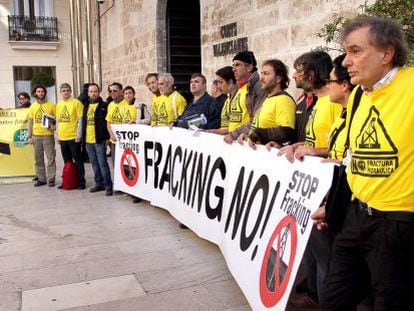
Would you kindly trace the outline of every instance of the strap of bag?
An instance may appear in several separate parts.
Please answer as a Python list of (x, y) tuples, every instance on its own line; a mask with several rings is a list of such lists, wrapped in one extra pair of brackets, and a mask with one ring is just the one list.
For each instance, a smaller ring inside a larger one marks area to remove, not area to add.
[(143, 120), (145, 117), (145, 104), (142, 103), (140, 109), (141, 114), (140, 115), (140, 120)]
[(176, 102), (177, 92), (175, 92), (172, 99), (172, 106), (175, 118), (176, 120), (178, 117), (176, 107)]
[(361, 86), (358, 86), (354, 96), (354, 99), (351, 113), (350, 118), (349, 126), (348, 126), (345, 145), (345, 150), (348, 150), (349, 146), (349, 142), (350, 142), (349, 138), (350, 130), (353, 118), (355, 114), (356, 110), (359, 105), (363, 92)]

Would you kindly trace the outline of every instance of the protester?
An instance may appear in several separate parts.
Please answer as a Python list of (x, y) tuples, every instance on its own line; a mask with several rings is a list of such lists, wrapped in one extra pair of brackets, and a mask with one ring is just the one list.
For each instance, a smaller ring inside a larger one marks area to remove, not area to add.
[(90, 83), (88, 90), (89, 102), (84, 107), (84, 124), (83, 128), (86, 145), (86, 149), (91, 163), (94, 174), (94, 186), (89, 189), (89, 192), (93, 193), (105, 190), (105, 195), (110, 196), (113, 194), (111, 177), (109, 168), (106, 157), (106, 140), (109, 139), (109, 135), (105, 119), (106, 118), (108, 105), (104, 102), (100, 96), (100, 89), (98, 85), (94, 83)]
[(81, 150), (82, 130), (83, 104), (77, 99), (72, 97), (72, 87), (67, 83), (62, 83), (59, 88), (62, 99), (56, 106), (57, 129), (57, 135), (59, 140), (62, 156), (64, 163), (75, 160), (75, 162), (78, 181), (78, 189), (81, 190), (85, 189), (85, 170)]
[(163, 73), (158, 76), (158, 84), (159, 90), (162, 95), (159, 100), (157, 107), (153, 111), (152, 126), (168, 126), (172, 123), (176, 121), (178, 117), (182, 114), (185, 108), (187, 103), (185, 99), (178, 91), (174, 90), (174, 79), (172, 75), (168, 73)]
[[(307, 123), (305, 133), (305, 141), (286, 146), (280, 149), (279, 155), (284, 154), (292, 162), (294, 158), (302, 160), (305, 155), (319, 156), (326, 157), (328, 153), (329, 137), (330, 130), (334, 122), (341, 112), (343, 108), (338, 104), (330, 102), (328, 81), (330, 73), (333, 67), (332, 61), (329, 55), (324, 52), (315, 51), (303, 54), (297, 58), (295, 62), (297, 73), (303, 75), (302, 80), (303, 88), (305, 92), (312, 92), (318, 98), (311, 115)], [(307, 282), (308, 288), (306, 292), (290, 301), (297, 307), (314, 307), (318, 306), (321, 291), (323, 284), (323, 280), (327, 272), (330, 249), (331, 249), (332, 237), (328, 232), (321, 232), (313, 227), (305, 253), (304, 258), (307, 274)]]
[(212, 82), (209, 94), (215, 99), (218, 105), (220, 113), (222, 109), (226, 100), (227, 100), (227, 94), (223, 93), (221, 90), (220, 85), (220, 81), (217, 79), (216, 79)]
[[(414, 91), (411, 86), (414, 79), (414, 68), (403, 67), (408, 59), (407, 45), (400, 25), (389, 19), (365, 16), (357, 18), (346, 24), (342, 31), (341, 36), (347, 55), (342, 63), (348, 70), (353, 84), (360, 84), (364, 91), (351, 122), (350, 114), (347, 115), (347, 126), (351, 123), (349, 135), (350, 164), (347, 171), (349, 185), (355, 199), (350, 203), (341, 229), (334, 239), (332, 255), (321, 298), (321, 310), (355, 310), (358, 303), (370, 290), (374, 294), (374, 310), (414, 310), (413, 292), (414, 260), (414, 182), (412, 176), (412, 164), (414, 160), (414, 145), (410, 143), (414, 118)], [(348, 102), (348, 111), (352, 111), (355, 92), (353, 92)]]
[[(56, 153), (55, 148), (54, 129), (55, 131), (55, 115), (56, 105), (46, 99), (47, 91), (45, 86), (38, 84), (33, 87), (32, 91), (32, 95), (36, 98), (36, 102), (31, 105), (29, 109), (28, 132), (28, 142), (34, 146), (35, 167), (37, 180), (34, 186), (37, 187), (48, 184), (49, 187), (54, 187), (55, 185), (56, 166), (55, 157)], [(44, 155), (46, 155), (47, 161), (47, 176), (44, 159)]]
[(208, 94), (206, 90), (207, 84), (205, 76), (199, 73), (191, 75), (190, 86), (190, 90), (194, 97), (193, 101), (187, 105), (181, 116), (178, 117), (176, 122), (172, 123), (175, 126), (188, 129), (191, 124), (201, 129), (218, 129), (220, 122), (220, 114), (218, 105), (214, 98)]
[[(124, 98), (129, 105), (127, 106), (129, 110), (129, 115), (125, 115), (123, 123), (150, 124), (151, 120), (151, 116), (147, 107), (144, 103), (138, 102), (135, 96), (135, 89), (131, 86), (126, 86), (123, 90), (123, 94)], [(135, 107), (135, 111), (133, 108), (131, 107)], [(135, 115), (135, 120), (133, 119)]]
[(19, 102), (19, 106), (16, 108), (29, 108), (31, 104), (30, 101), (30, 95), (28, 93), (24, 92), (20, 92), (17, 96)]
[(237, 92), (231, 101), (230, 106), (229, 122), (228, 129), (229, 133), (223, 139), (228, 143), (230, 143), (238, 138), (240, 134), (249, 132), (249, 125), (253, 119), (257, 111), (261, 106), (266, 97), (266, 96), (261, 87), (260, 78), (256, 68), (257, 63), (253, 52), (249, 51), (243, 51), (236, 54), (233, 59), (233, 69), (235, 77), (237, 81)]
[(146, 85), (148, 89), (152, 94), (151, 107), (153, 112), (151, 118), (151, 125), (156, 125), (156, 116), (153, 111), (158, 111), (158, 104), (161, 99), (162, 99), (162, 95), (159, 90), (158, 83), (158, 73), (148, 73), (145, 78)]
[(220, 68), (216, 72), (216, 79), (218, 82), (220, 91), (227, 97), (221, 109), (221, 113), (220, 128), (218, 129), (211, 129), (207, 131), (218, 134), (223, 135), (228, 134), (228, 129), (230, 113), (230, 104), (231, 100), (237, 92), (236, 81), (233, 70), (232, 66), (228, 66)]
[(256, 143), (266, 144), (271, 141), (274, 141), (281, 145), (292, 143), (295, 137), (295, 114), (296, 106), (292, 97), (285, 91), (289, 85), (288, 70), (285, 64), (279, 60), (275, 59), (265, 60), (262, 66), (261, 79), (262, 88), (267, 96), (262, 105), (257, 112), (253, 121), (250, 127), (249, 135), (242, 133), (237, 140), (241, 143), (248, 137), (253, 148)]
[[(136, 109), (134, 106), (128, 107), (128, 103), (124, 100), (123, 95), (123, 85), (117, 82), (113, 82), (113, 83), (109, 85), (108, 89), (110, 93), (112, 100), (108, 105), (108, 111), (106, 117), (107, 125), (107, 129), (110, 136), (110, 143), (112, 162), (114, 166), (115, 159), (115, 152), (116, 136), (111, 127), (112, 124), (123, 124), (125, 119), (127, 124), (131, 120), (136, 120)], [(134, 116), (130, 116), (132, 112)]]

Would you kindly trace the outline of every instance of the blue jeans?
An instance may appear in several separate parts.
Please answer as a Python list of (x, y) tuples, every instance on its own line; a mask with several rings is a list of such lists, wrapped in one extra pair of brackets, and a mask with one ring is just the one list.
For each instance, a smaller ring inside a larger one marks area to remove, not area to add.
[(106, 157), (106, 149), (105, 142), (100, 143), (96, 143), (94, 144), (86, 143), (86, 148), (92, 167), (94, 174), (95, 187), (105, 187), (106, 190), (112, 189), (112, 184), (110, 172)]

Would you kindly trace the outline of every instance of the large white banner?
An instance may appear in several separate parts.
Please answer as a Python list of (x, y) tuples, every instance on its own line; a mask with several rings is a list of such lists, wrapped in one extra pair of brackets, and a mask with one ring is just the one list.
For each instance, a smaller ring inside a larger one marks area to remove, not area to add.
[(333, 169), (333, 164), (322, 164), (320, 158), (307, 157), (303, 162), (289, 163), (284, 157), (278, 157), (276, 148), (270, 152), (261, 146), (256, 150), (235, 143), (231, 145), (224, 143), (222, 136), (206, 133), (166, 127), (156, 128), (140, 125), (119, 125), (114, 127), (118, 139), (115, 158), (114, 189), (119, 190), (150, 201), (152, 205), (168, 210), (175, 218), (186, 225), (198, 235), (218, 245), (231, 272), (254, 310), (284, 310), (312, 228), (311, 214), (316, 210), (330, 187)]

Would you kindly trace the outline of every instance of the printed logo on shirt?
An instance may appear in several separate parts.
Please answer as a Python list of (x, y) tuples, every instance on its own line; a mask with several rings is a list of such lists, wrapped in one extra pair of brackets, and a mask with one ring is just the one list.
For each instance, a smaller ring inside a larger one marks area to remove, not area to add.
[(168, 118), (167, 112), (166, 110), (166, 106), (165, 102), (163, 102), (159, 105), (158, 122), (159, 125), (163, 125), (167, 124)]
[(112, 122), (110, 123), (117, 124), (122, 124), (123, 122), (121, 114), (118, 107), (116, 107), (113, 112), (111, 118)]
[(93, 126), (95, 124), (94, 120), (95, 114), (95, 110), (93, 109), (88, 109), (87, 114), (87, 125), (89, 126)]
[(34, 123), (38, 123), (41, 124), (42, 122), (42, 117), (45, 112), (44, 111), (41, 105), (40, 106), (38, 110), (37, 110), (35, 114)]
[(314, 148), (315, 146), (316, 136), (314, 130), (314, 121), (317, 109), (313, 109), (312, 113), (310, 116), (306, 125), (305, 132), (305, 146)]
[(379, 111), (373, 106), (372, 106), (367, 117), (362, 126), (356, 139), (356, 148), (352, 156), (351, 165), (352, 173), (358, 175), (374, 177), (389, 177), (398, 167), (398, 150), (392, 140), (381, 120)]
[(61, 122), (70, 122), (70, 115), (66, 105), (65, 105), (59, 116), (58, 121)]
[(124, 115), (124, 122), (128, 122), (132, 121), (132, 118), (129, 110), (127, 110)]
[(241, 123), (242, 121), (242, 117), (243, 111), (240, 103), (240, 99), (241, 95), (239, 94), (237, 94), (233, 99), (231, 102), (230, 107), (229, 118), (230, 122), (235, 123)]

